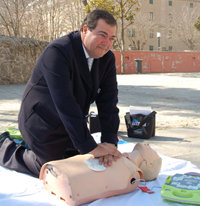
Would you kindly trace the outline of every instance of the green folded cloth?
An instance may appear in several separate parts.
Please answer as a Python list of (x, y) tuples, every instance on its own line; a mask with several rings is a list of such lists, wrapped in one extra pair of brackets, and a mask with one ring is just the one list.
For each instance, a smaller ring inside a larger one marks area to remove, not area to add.
[(23, 140), (23, 138), (18, 128), (17, 130), (15, 127), (7, 127), (9, 128), (3, 131), (6, 132), (6, 131), (9, 132), (11, 138), (18, 140)]
[(3, 131), (5, 132), (9, 132), (9, 135), (13, 140), (16, 144), (25, 146), (27, 149), (30, 149), (28, 145), (25, 143), (23, 138), (19, 130), (20, 129), (18, 129), (14, 127), (7, 127), (9, 128)]

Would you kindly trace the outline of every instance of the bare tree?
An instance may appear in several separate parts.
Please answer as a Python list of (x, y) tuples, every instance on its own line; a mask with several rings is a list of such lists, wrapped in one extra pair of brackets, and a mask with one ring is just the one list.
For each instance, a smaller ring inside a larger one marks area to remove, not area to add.
[(84, 4), (85, 2), (81, 0), (75, 0), (70, 4), (69, 5), (67, 9), (68, 17), (67, 15), (67, 20), (69, 23), (67, 25), (67, 31), (80, 30), (80, 25), (81, 27), (82, 22), (86, 15), (86, 12), (84, 10)]
[(135, 16), (134, 23), (128, 30), (127, 38), (128, 38), (130, 43), (129, 45), (129, 49), (134, 50), (144, 50), (149, 38), (154, 38), (155, 34), (155, 29), (157, 26), (154, 22), (149, 20), (149, 17), (147, 13), (145, 13), (141, 10), (137, 12)]
[(50, 41), (60, 36), (61, 35), (62, 27), (62, 21), (65, 17), (64, 13), (63, 8), (66, 4), (61, 4), (61, 1), (53, 0), (44, 0), (42, 1), (34, 1), (30, 4), (25, 16), (25, 30), (26, 36), (42, 40)]
[(183, 42), (189, 50), (194, 50), (199, 43), (200, 34), (199, 33), (195, 28), (194, 25), (194, 23), (198, 17), (197, 7), (192, 9), (192, 10), (187, 6), (183, 6), (180, 11), (180, 12), (175, 11), (172, 13), (173, 17), (173, 18), (170, 28), (175, 32), (172, 32), (176, 35), (172, 38), (178, 39)]
[(1, 0), (0, 3), (0, 21), (4, 29), (4, 32), (11, 36), (21, 36), (21, 34), (23, 26), (23, 19), (26, 9), (28, 5), (28, 1), (22, 0)]
[(44, 0), (40, 1), (36, 0), (2, 0), (0, 3), (0, 30), (1, 34), (6, 35), (12, 36), (33, 38), (41, 40), (50, 41), (67, 33), (73, 30), (79, 29), (82, 21), (85, 16), (85, 13), (83, 8), (83, 4), (82, 0), (75, 0), (77, 1), (69, 0)]
[(46, 9), (47, 1), (49, 0), (43, 0), (42, 3), (33, 1), (30, 3), (24, 16), (24, 28), (23, 37), (35, 38), (36, 39), (48, 41), (49, 40), (48, 27), (48, 20), (46, 17)]

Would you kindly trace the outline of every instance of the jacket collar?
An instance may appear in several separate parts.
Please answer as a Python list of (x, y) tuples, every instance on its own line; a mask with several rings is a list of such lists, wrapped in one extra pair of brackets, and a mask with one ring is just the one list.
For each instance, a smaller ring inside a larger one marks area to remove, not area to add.
[(84, 51), (82, 43), (81, 36), (79, 31), (75, 32), (72, 32), (69, 36), (71, 40), (75, 56), (77, 65), (80, 72), (81, 77), (83, 80), (88, 89), (88, 91), (93, 97), (92, 93), (96, 91), (99, 84), (99, 79), (98, 81), (99, 73), (99, 59), (94, 59), (92, 69), (92, 70), (90, 73), (89, 70), (87, 60)]

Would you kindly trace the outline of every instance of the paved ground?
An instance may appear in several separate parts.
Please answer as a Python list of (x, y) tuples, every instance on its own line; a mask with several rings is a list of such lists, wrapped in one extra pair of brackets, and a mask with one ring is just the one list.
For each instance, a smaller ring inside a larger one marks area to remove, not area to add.
[[(200, 160), (199, 156), (200, 152), (200, 73), (167, 73), (165, 74), (140, 74), (118, 75), (119, 95), (119, 103), (121, 124), (119, 133), (125, 140), (133, 142), (144, 142), (148, 143), (158, 151), (168, 156), (188, 160), (200, 167)], [(138, 106), (150, 106), (157, 112), (156, 119), (156, 137), (146, 140), (132, 138), (128, 138), (126, 134), (126, 128), (124, 118), (124, 114), (129, 110), (129, 105)], [(21, 102), (21, 98), (25, 85), (0, 85), (0, 131), (1, 131), (10, 126), (17, 126), (17, 116)], [(95, 110), (94, 106), (91, 110)]]

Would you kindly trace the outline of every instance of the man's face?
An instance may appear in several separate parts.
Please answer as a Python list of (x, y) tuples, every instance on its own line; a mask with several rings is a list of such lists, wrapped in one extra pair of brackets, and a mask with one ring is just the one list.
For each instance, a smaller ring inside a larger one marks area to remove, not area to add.
[(112, 26), (106, 23), (103, 19), (99, 19), (97, 22), (97, 24), (96, 28), (91, 31), (89, 29), (87, 25), (85, 25), (83, 26), (83, 30), (81, 33), (82, 41), (90, 57), (95, 58), (99, 58), (106, 54), (110, 49), (111, 48), (115, 38), (116, 28), (116, 26)]

